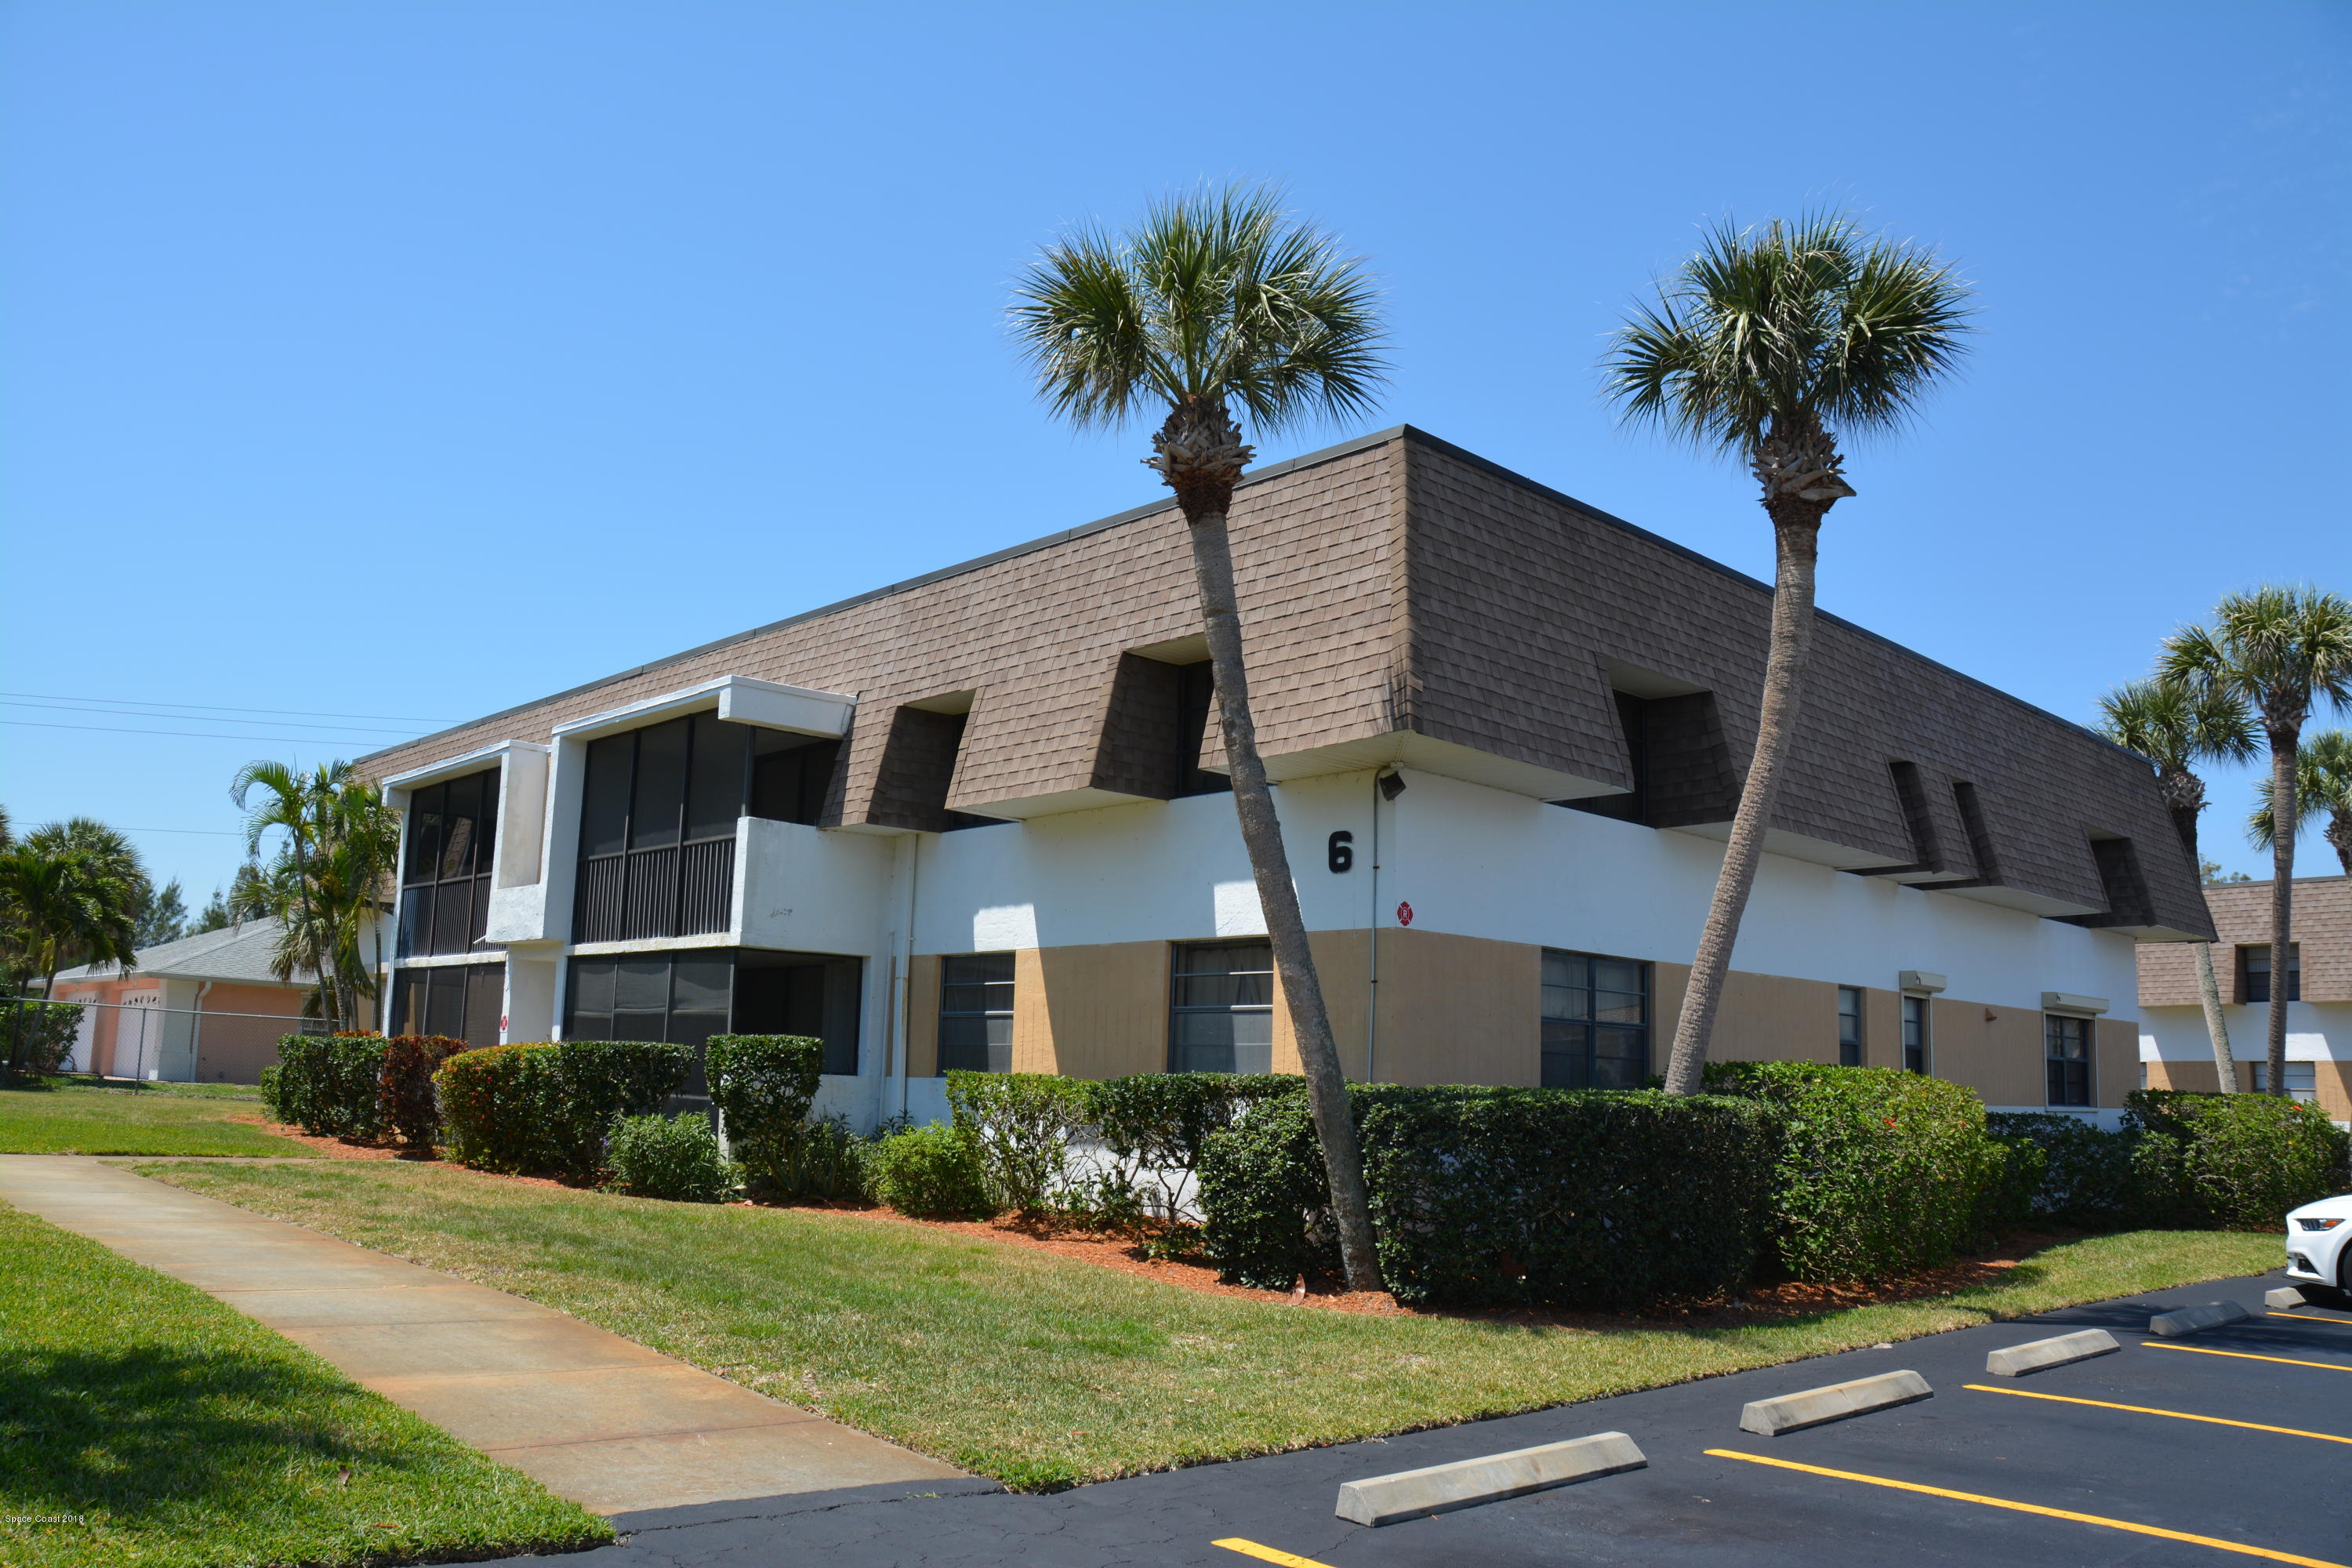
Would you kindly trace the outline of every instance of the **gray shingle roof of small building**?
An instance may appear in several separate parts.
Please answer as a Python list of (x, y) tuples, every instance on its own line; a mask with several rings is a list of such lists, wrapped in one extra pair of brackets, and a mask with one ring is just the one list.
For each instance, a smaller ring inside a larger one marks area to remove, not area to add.
[[(126, 970), (110, 965), (83, 965), (59, 973), (59, 981), (118, 978), (125, 974), (146, 977), (226, 981), (274, 984), (282, 984), (274, 972), (273, 958), (282, 924), (273, 919), (251, 921), (139, 950), (135, 962)], [(307, 970), (295, 972), (294, 984), (312, 984), (313, 977)]]

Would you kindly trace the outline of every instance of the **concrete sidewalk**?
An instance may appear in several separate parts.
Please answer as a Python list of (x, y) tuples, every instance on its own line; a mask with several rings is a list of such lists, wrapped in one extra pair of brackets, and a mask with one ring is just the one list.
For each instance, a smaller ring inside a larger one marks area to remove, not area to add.
[(549, 1308), (139, 1176), (97, 1158), (0, 1154), (0, 1199), (205, 1291), (307, 1348), (360, 1383), (587, 1508), (609, 1514), (782, 1495), (895, 1487), (919, 1493), (996, 1489), (957, 1469), (752, 1392)]

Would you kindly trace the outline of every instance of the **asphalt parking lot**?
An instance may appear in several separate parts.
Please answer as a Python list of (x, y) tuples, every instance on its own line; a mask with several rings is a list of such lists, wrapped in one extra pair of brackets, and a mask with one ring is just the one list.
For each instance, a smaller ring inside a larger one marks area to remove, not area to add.
[[(629, 1539), (581, 1558), (582, 1568), (774, 1564), (923, 1565), (1290, 1564), (1332, 1568), (1659, 1564), (1752, 1568), (1958, 1564), (2131, 1565), (2136, 1568), (2251, 1561), (2352, 1567), (2352, 1312), (2312, 1306), (2263, 1313), (2277, 1276), (2209, 1283), (1612, 1399), (1394, 1438), (1129, 1479), (1052, 1496), (826, 1494), (623, 1517)], [(1333, 1517), (1339, 1482), (1613, 1430), (1632, 1436), (1649, 1467), (1506, 1501), (1369, 1530)], [(1917, 1370), (1936, 1391), (1927, 1401), (1767, 1439), (1738, 1430), (1743, 1403), (1899, 1369)], [(2088, 1326), (2109, 1330), (2120, 1352), (2014, 1379), (1986, 1374), (1989, 1351)], [(2254, 1320), (2162, 1342), (2146, 1332), (2155, 1311), (2231, 1299), (2262, 1311)]]

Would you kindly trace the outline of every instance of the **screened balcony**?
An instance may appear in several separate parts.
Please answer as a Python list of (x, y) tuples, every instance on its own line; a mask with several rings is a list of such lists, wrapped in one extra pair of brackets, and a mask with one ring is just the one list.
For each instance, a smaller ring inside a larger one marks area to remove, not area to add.
[(721, 933), (730, 929), (738, 818), (748, 816), (814, 825), (822, 811), (840, 752), (839, 741), (725, 721), (706, 711), (591, 741), (586, 751), (572, 941), (593, 942)]

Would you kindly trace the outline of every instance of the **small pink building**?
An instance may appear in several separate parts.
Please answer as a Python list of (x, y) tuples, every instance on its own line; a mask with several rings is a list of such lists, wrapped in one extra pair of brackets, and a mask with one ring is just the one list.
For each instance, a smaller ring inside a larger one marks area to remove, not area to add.
[(308, 971), (298, 971), (291, 983), (278, 981), (271, 965), (282, 927), (276, 921), (257, 921), (143, 949), (131, 966), (85, 965), (58, 974), (54, 999), (86, 1004), (69, 1069), (159, 1081), (257, 1083), (262, 1068), (278, 1061), (278, 1041), (285, 1034), (304, 1032), (303, 1007), (315, 982)]

